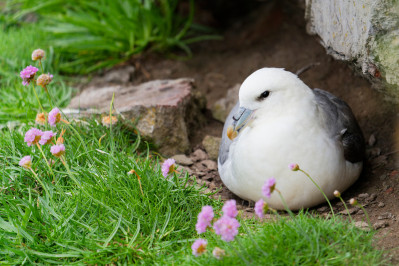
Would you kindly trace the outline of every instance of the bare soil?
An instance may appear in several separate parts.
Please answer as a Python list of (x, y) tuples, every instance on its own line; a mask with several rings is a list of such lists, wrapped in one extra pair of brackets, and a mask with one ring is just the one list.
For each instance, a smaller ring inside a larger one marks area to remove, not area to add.
[[(399, 209), (398, 205), (399, 193), (399, 166), (396, 159), (399, 150), (398, 139), (398, 107), (385, 100), (383, 94), (375, 90), (369, 82), (356, 74), (345, 62), (336, 61), (328, 55), (316, 37), (307, 35), (305, 28), (304, 10), (266, 3), (258, 6), (256, 10), (242, 18), (235, 20), (222, 32), (223, 40), (202, 42), (193, 47), (193, 57), (187, 60), (167, 59), (155, 56), (146, 56), (135, 60), (136, 71), (132, 83), (138, 83), (154, 79), (163, 79), (187, 77), (194, 78), (198, 89), (206, 96), (208, 109), (217, 100), (225, 96), (227, 90), (237, 83), (241, 83), (252, 72), (263, 67), (279, 67), (294, 72), (310, 64), (320, 63), (303, 74), (299, 77), (311, 88), (319, 88), (329, 91), (346, 101), (351, 107), (363, 131), (367, 144), (367, 152), (364, 169), (360, 178), (350, 189), (343, 193), (343, 198), (347, 201), (351, 198), (357, 198), (364, 206), (370, 217), (372, 223), (378, 230), (376, 246), (389, 250), (392, 264), (399, 263)], [(190, 169), (199, 176), (199, 181), (206, 183), (211, 190), (222, 189), (216, 194), (224, 199), (235, 198), (245, 212), (251, 213), (253, 204), (238, 199), (224, 187), (216, 170), (201, 166), (201, 159), (193, 158), (198, 160)], [(205, 135), (221, 136), (223, 124), (213, 119), (208, 111), (208, 124), (192, 137), (192, 151), (202, 148), (201, 142)], [(365, 214), (359, 208), (351, 208), (352, 216), (356, 221), (365, 221)], [(313, 208), (313, 211), (326, 215), (328, 211), (327, 204)], [(332, 202), (336, 212), (345, 210), (341, 203), (336, 200)], [(205, 9), (198, 13), (210, 21), (216, 21)]]

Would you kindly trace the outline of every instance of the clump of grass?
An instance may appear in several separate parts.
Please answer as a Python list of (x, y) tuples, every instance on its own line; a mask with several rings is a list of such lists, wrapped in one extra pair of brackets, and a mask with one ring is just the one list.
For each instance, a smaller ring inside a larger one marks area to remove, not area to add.
[[(30, 87), (26, 87), (22, 85), (22, 81), (18, 76), (19, 72), (26, 66), (34, 63), (30, 59), (33, 48), (40, 47), (44, 49), (48, 47), (45, 41), (45, 35), (42, 31), (43, 24), (30, 24), (23, 27), (17, 28), (11, 28), (6, 31), (0, 31), (0, 127), (10, 121), (16, 121), (25, 122), (34, 119), (39, 109), (34, 93)], [(54, 104), (62, 107), (67, 105), (71, 97), (72, 89), (63, 82), (56, 74), (53, 83), (54, 84), (49, 90), (55, 101)], [(53, 49), (51, 47), (46, 50), (46, 59), (43, 63), (46, 70), (54, 74), (58, 73), (57, 69), (52, 67), (55, 63), (55, 58)], [(50, 106), (46, 94), (43, 90), (38, 90), (38, 96), (46, 109)]]
[[(160, 51), (166, 51), (176, 47), (181, 49), (190, 55), (189, 43), (207, 38), (211, 38), (216, 36), (194, 36), (192, 25), (194, 10), (194, 0), (189, 0), (189, 12), (185, 15), (179, 15), (178, 8), (179, 0), (148, 1), (134, 0), (127, 1), (123, 0), (109, 1), (95, 0), (71, 1), (67, 4), (60, 0), (48, 0), (44, 1), (31, 0), (22, 2), (21, 12), (17, 13), (16, 17), (32, 12), (36, 12), (44, 16), (49, 25), (45, 28), (53, 45), (62, 55), (62, 59), (59, 65), (61, 71), (69, 73), (87, 73), (97, 69), (108, 67), (129, 59), (133, 55), (139, 54), (148, 49)], [(64, 9), (58, 9), (61, 4)]]
[[(175, 259), (177, 264), (202, 265), (245, 265), (245, 263), (234, 250), (239, 250), (240, 254), (252, 265), (384, 265), (383, 252), (376, 249), (373, 245), (374, 232), (367, 232), (357, 228), (340, 217), (333, 219), (327, 219), (320, 217), (314, 217), (307, 213), (301, 211), (293, 218), (281, 218), (265, 223), (252, 222), (251, 239), (247, 234), (236, 237), (240, 240), (241, 246), (234, 242), (228, 245), (209, 232), (205, 235), (208, 240), (208, 250), (205, 256), (195, 257), (187, 253), (191, 251), (187, 245), (186, 255), (178, 254), (172, 259), (165, 256), (160, 260), (160, 264)], [(216, 246), (225, 250), (226, 255), (220, 261), (212, 256), (212, 250)], [(261, 247), (263, 252), (254, 247), (253, 240)], [(229, 245), (233, 245), (233, 250)]]
[[(143, 258), (153, 258), (155, 252), (162, 254), (180, 247), (179, 240), (191, 238), (194, 232), (192, 225), (199, 210), (203, 204), (215, 204), (212, 200), (199, 192), (199, 188), (191, 184), (187, 175), (173, 175), (169, 178), (163, 178), (160, 173), (158, 158), (151, 158), (148, 152), (139, 157), (135, 150), (137, 145), (132, 134), (119, 125), (114, 126), (112, 134), (94, 121), (88, 123), (77, 127), (75, 132), (68, 130), (64, 135), (66, 150), (66, 160), (77, 183), (73, 180), (61, 161), (50, 154), (49, 149), (43, 148), (43, 152), (48, 159), (54, 159), (55, 163), (52, 167), (53, 176), (39, 151), (28, 147), (23, 141), (23, 134), (28, 129), (24, 126), (17, 131), (1, 131), (0, 136), (1, 194), (0, 228), (1, 226), (0, 257), (3, 262), (18, 264), (25, 262), (34, 263), (63, 263), (82, 262), (91, 264), (100, 263), (110, 263), (118, 261), (130, 263), (137, 262)], [(31, 155), (33, 163), (32, 167), (48, 188), (49, 194), (36, 182), (32, 173), (16, 165), (23, 155)], [(141, 193), (137, 176), (128, 174), (131, 169), (135, 170), (140, 177), (143, 193)]]

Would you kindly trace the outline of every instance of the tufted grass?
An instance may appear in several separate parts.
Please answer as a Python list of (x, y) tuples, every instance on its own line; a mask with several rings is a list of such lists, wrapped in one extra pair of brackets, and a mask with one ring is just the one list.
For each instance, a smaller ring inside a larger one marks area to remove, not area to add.
[[(175, 48), (183, 50), (187, 55), (191, 55), (190, 43), (206, 39), (214, 39), (220, 37), (209, 35), (204, 35), (204, 29), (201, 36), (195, 35), (201, 27), (193, 25), (194, 7), (194, 0), (187, 1), (185, 5), (179, 5), (179, 0), (165, 0), (159, 1), (143, 0), (117, 0), (113, 1), (95, 0), (74, 0), (66, 2), (62, 0), (9, 0), (9, 9), (17, 10), (12, 18), (17, 19), (31, 13), (37, 14), (45, 20), (47, 24), (43, 29), (47, 32), (47, 37), (54, 46), (57, 52), (63, 55), (58, 66), (62, 72), (71, 73), (88, 73), (92, 71), (111, 66), (130, 59), (146, 51), (169, 53)], [(179, 12), (184, 6), (187, 12)], [(62, 10), (58, 7), (62, 5)]]
[[(49, 153), (49, 147), (42, 147), (46, 158), (56, 160), (51, 172), (38, 149), (27, 147), (23, 140), (23, 134), (29, 127), (22, 127), (16, 130), (2, 130), (0, 134), (1, 201), (0, 206), (0, 260), (6, 264), (37, 263), (51, 264), (56, 263), (68, 263), (107, 264), (120, 262), (127, 263), (137, 263), (144, 259), (153, 260), (157, 254), (163, 254), (182, 247), (181, 240), (190, 239), (195, 235), (194, 223), (202, 205), (209, 204), (217, 207), (221, 204), (200, 193), (199, 187), (190, 182), (187, 175), (174, 175), (166, 179), (160, 173), (159, 160), (144, 151), (140, 156), (136, 150), (139, 141), (137, 137), (119, 125), (110, 130), (93, 121), (72, 129), (68, 126), (62, 126), (67, 131), (64, 135), (66, 150), (66, 159), (69, 171), (61, 162)], [(40, 181), (28, 170), (18, 166), (18, 162), (24, 155), (31, 155), (34, 169)], [(143, 195), (136, 175), (128, 173), (133, 168), (140, 177)]]
[[(205, 235), (208, 241), (207, 251), (203, 256), (195, 257), (187, 252), (176, 255), (175, 259), (181, 264), (186, 265), (283, 265), (387, 265), (387, 260), (383, 258), (384, 252), (375, 248), (374, 243), (375, 231), (367, 232), (357, 228), (340, 217), (329, 219), (313, 216), (306, 212), (299, 212), (293, 219), (280, 217), (274, 221), (260, 223), (254, 220), (241, 223), (241, 235), (231, 244), (224, 242), (211, 233)], [(217, 246), (225, 250), (226, 255), (222, 260), (218, 260), (212, 256), (212, 249)], [(172, 258), (164, 257), (159, 264), (166, 263)]]
[[(12, 121), (26, 122), (34, 118), (39, 110), (38, 105), (31, 86), (26, 87), (22, 85), (22, 81), (19, 77), (20, 71), (28, 65), (39, 66), (31, 60), (31, 54), (34, 49), (41, 48), (46, 50), (46, 60), (43, 61), (45, 69), (54, 75), (53, 86), (48, 88), (53, 98), (55, 105), (63, 107), (70, 101), (72, 90), (59, 76), (57, 68), (52, 67), (55, 63), (56, 59), (52, 47), (47, 45), (45, 41), (45, 36), (41, 29), (42, 24), (30, 24), (23, 27), (14, 27), (0, 30), (0, 127), (4, 126), (7, 122)], [(38, 95), (45, 108), (49, 107), (46, 94), (42, 89), (38, 89)]]

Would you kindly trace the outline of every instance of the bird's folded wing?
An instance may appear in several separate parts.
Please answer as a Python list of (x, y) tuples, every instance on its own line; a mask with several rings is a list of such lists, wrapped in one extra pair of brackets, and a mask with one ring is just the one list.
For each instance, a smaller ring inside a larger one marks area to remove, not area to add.
[(329, 92), (318, 89), (314, 89), (313, 91), (315, 95), (316, 104), (320, 112), (324, 118), (326, 128), (330, 132), (331, 136), (335, 138), (343, 144), (345, 160), (354, 163), (363, 161), (365, 145), (363, 135), (350, 107), (343, 101)]

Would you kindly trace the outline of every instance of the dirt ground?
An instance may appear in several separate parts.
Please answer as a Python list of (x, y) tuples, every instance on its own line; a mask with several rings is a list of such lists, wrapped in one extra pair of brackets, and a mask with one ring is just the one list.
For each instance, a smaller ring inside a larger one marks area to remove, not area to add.
[[(397, 106), (385, 101), (383, 95), (375, 90), (368, 81), (359, 76), (344, 62), (335, 61), (332, 57), (328, 56), (316, 37), (308, 35), (305, 30), (304, 11), (300, 9), (275, 5), (269, 2), (260, 5), (251, 13), (237, 20), (229, 21), (230, 25), (222, 30), (223, 40), (202, 42), (193, 47), (193, 57), (188, 60), (178, 61), (155, 56), (149, 56), (139, 59), (139, 68), (136, 60), (136, 70), (133, 83), (139, 83), (153, 79), (163, 79), (187, 77), (194, 78), (198, 89), (206, 95), (209, 109), (215, 101), (225, 96), (227, 90), (243, 80), (254, 71), (262, 67), (280, 67), (293, 72), (312, 63), (320, 64), (299, 76), (310, 88), (320, 88), (331, 92), (346, 101), (351, 107), (363, 131), (367, 144), (367, 152), (364, 169), (360, 178), (350, 189), (343, 193), (343, 198), (347, 201), (354, 196), (363, 204), (369, 215), (372, 223), (378, 230), (376, 245), (388, 250), (393, 264), (399, 263), (399, 208), (398, 204), (399, 192), (399, 166), (395, 160), (399, 150), (399, 146), (396, 142), (399, 132), (395, 131), (398, 120)], [(201, 141), (205, 135), (221, 136), (223, 124), (213, 119), (209, 112), (207, 125), (192, 138), (193, 151), (201, 148)], [(198, 162), (191, 169), (195, 172), (201, 171), (200, 179), (208, 185), (211, 190), (223, 186), (216, 170), (199, 169)], [(357, 221), (365, 221), (365, 215), (360, 209), (351, 208), (352, 216)], [(204, 9), (198, 13), (212, 24), (215, 18)], [(218, 194), (223, 198), (237, 198), (224, 187)], [(252, 204), (238, 199), (241, 208), (250, 213)], [(326, 204), (312, 209), (316, 212), (326, 215), (328, 211)], [(344, 210), (342, 204), (335, 200), (332, 205), (338, 213)], [(199, 160), (193, 153), (192, 158)]]

